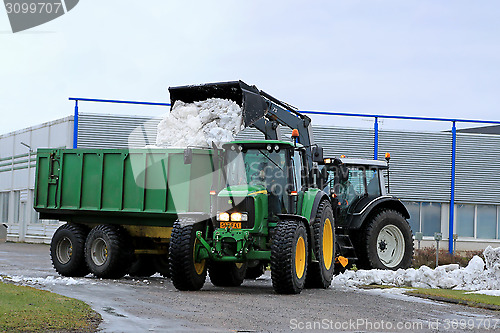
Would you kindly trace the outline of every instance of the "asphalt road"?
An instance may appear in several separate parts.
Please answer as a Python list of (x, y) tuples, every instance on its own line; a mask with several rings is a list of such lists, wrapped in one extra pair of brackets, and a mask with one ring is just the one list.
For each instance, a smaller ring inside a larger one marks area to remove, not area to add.
[(105, 319), (100, 327), (105, 332), (289, 332), (333, 332), (337, 331), (350, 332), (438, 332), (475, 332), (500, 331), (500, 312), (472, 308), (458, 305), (435, 302), (378, 290), (341, 289), (315, 290), (305, 290), (299, 295), (285, 296), (274, 294), (268, 273), (262, 280), (247, 281), (239, 288), (216, 288), (208, 281), (200, 292), (178, 292), (167, 278), (155, 277), (138, 281), (127, 277), (119, 280), (101, 280), (90, 276), (71, 280), (65, 279), (57, 280), (57, 273), (52, 269), (48, 245), (0, 243), (0, 275), (14, 277), (22, 283), (85, 301)]

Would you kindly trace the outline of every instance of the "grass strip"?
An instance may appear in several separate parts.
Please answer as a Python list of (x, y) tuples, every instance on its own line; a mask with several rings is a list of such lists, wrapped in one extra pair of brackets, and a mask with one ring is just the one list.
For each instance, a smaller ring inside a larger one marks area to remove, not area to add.
[(469, 291), (445, 289), (412, 288), (410, 291), (405, 292), (406, 295), (421, 297), (434, 300), (465, 305), (473, 307), (483, 308), (498, 311), (500, 310), (500, 297), (498, 296), (470, 293)]
[(98, 326), (102, 320), (100, 315), (92, 310), (90, 306), (81, 301), (31, 287), (14, 285), (14, 284), (0, 282), (0, 332), (96, 332)]

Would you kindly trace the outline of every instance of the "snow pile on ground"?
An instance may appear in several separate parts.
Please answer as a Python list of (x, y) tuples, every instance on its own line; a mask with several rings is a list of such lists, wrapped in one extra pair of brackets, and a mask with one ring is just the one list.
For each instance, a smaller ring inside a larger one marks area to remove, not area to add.
[(242, 130), (242, 111), (240, 107), (236, 102), (230, 100), (215, 98), (206, 100), (192, 103), (185, 103), (181, 101), (176, 101), (171, 111), (161, 121), (158, 126), (157, 132), (156, 145), (162, 147), (211, 146), (212, 140), (217, 144), (232, 141), (237, 133)]
[(486, 260), (486, 264), (480, 256), (474, 256), (465, 268), (461, 268), (458, 264), (454, 264), (439, 266), (434, 270), (424, 265), (418, 269), (400, 269), (396, 271), (384, 270), (369, 270), (347, 271), (335, 277), (332, 283), (333, 287), (367, 285), (373, 284), (382, 285), (391, 285), (400, 287), (435, 288), (467, 290), (475, 291), (492, 290), (500, 290), (500, 248), (493, 248), (489, 246), (482, 252)]
[(59, 277), (49, 276), (45, 278), (37, 277), (12, 276), (11, 276), (0, 276), (0, 281), (4, 280), (10, 282), (26, 284), (51, 285), (61, 284), (66, 285), (74, 285), (83, 284), (86, 282), (69, 277)]

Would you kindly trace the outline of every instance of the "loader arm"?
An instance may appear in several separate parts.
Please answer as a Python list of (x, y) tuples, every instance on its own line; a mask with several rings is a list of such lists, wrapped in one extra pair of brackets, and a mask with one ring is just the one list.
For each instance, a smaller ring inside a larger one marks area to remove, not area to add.
[(243, 123), (245, 127), (254, 127), (264, 134), (266, 140), (275, 140), (279, 139), (279, 125), (285, 126), (291, 129), (297, 129), (299, 133), (298, 142), (304, 146), (305, 150), (305, 159), (308, 170), (313, 170), (313, 161), (322, 160), (322, 151), (320, 147), (313, 147), (314, 143), (310, 118), (300, 113), (289, 105), (256, 88), (241, 81), (230, 81), (232, 82), (211, 83), (207, 84), (175, 87), (170, 87), (169, 89), (172, 107), (178, 100), (188, 103), (205, 100), (211, 98), (217, 98), (233, 100), (242, 108), (243, 116)]

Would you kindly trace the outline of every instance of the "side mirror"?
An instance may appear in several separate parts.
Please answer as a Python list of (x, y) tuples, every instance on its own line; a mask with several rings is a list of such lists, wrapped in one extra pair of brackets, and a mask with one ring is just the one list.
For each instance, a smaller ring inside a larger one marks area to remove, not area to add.
[(323, 147), (317, 146), (313, 147), (312, 148), (312, 156), (313, 162), (322, 163), (323, 163), (324, 160), (323, 155)]

